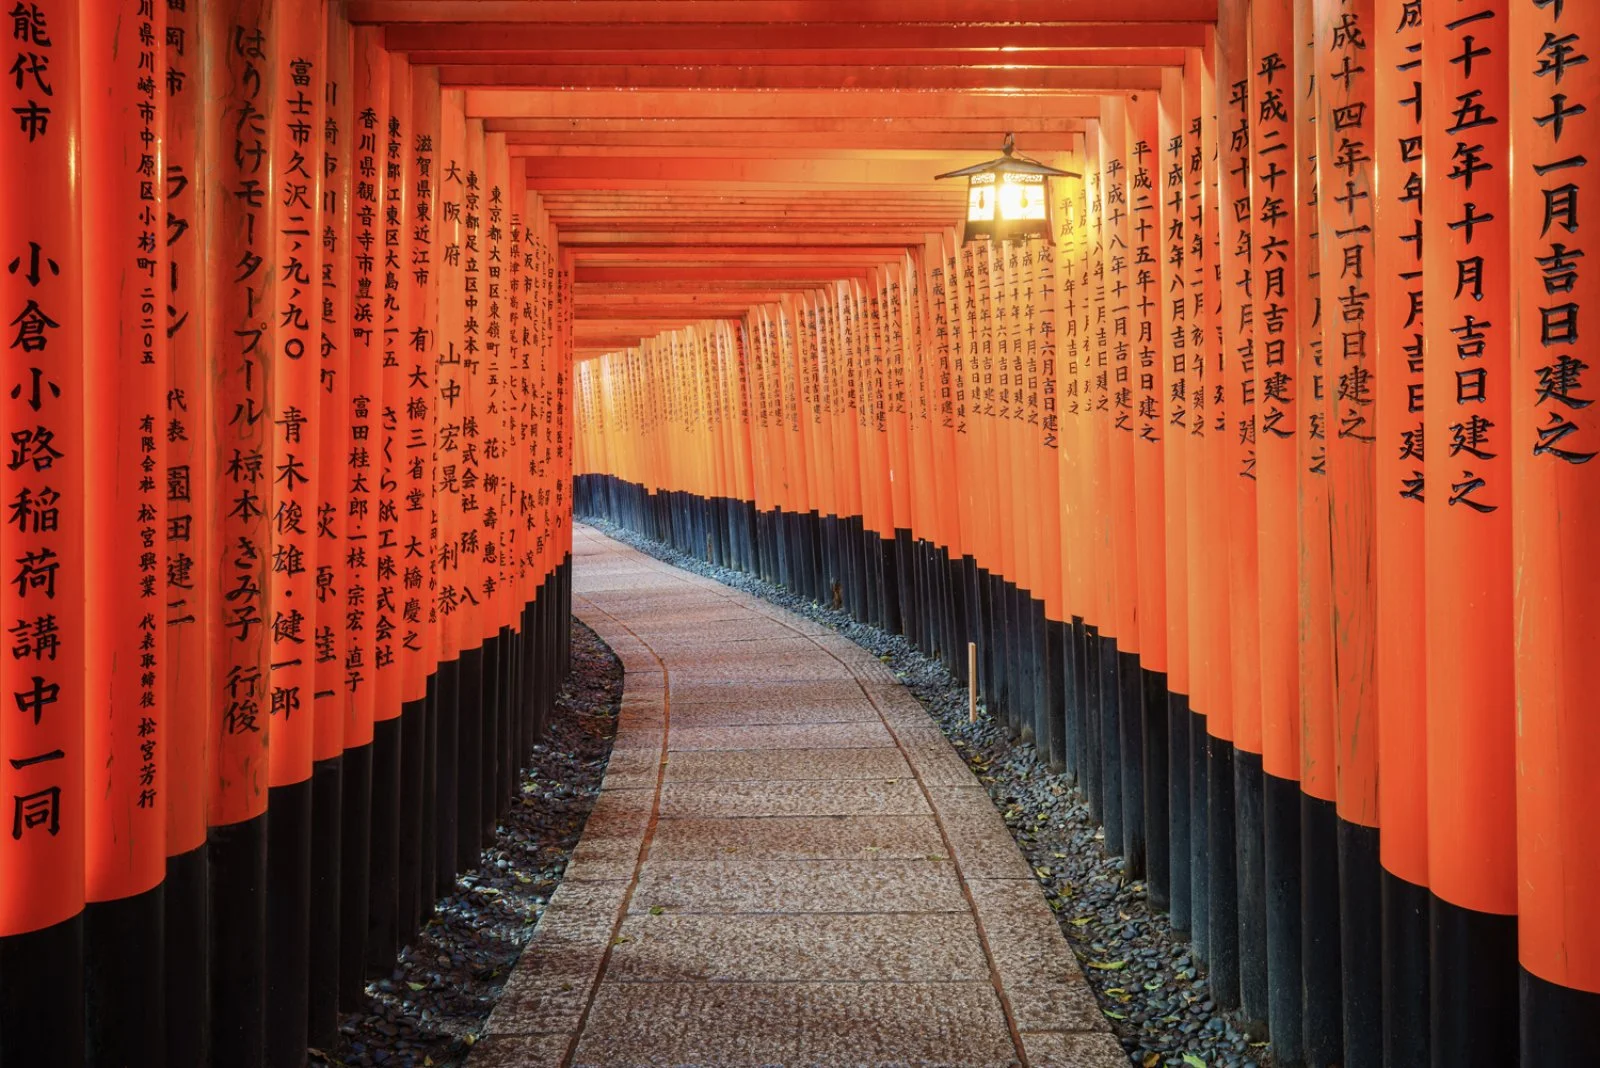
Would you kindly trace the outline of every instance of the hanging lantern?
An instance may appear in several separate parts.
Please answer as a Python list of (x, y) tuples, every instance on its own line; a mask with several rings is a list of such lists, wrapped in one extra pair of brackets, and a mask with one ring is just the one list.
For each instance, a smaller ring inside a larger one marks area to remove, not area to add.
[(1027, 158), (1014, 155), (1014, 137), (1008, 133), (1003, 144), (1003, 156), (987, 162), (936, 176), (936, 180), (963, 177), (968, 179), (969, 194), (963, 241), (984, 240), (1024, 240), (1035, 236), (1052, 241), (1048, 180), (1052, 177), (1081, 177), (1077, 174), (1052, 168)]

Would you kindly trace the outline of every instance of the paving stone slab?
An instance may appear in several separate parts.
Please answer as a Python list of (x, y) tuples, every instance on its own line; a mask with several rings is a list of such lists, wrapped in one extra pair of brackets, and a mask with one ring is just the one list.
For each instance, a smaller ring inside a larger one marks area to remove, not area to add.
[(631, 915), (625, 919), (610, 958), (603, 983), (687, 981), (799, 982), (908, 982), (936, 977), (943, 981), (980, 981), (990, 976), (971, 917), (941, 913), (829, 915)]
[(994, 990), (987, 982), (867, 984), (843, 983), (733, 984), (661, 983), (604, 985), (596, 999), (587, 1031), (572, 1060), (575, 1067), (624, 1068), (639, 1066), (697, 1065), (707, 1068), (755, 1068), (780, 1064), (789, 1068), (850, 1068), (854, 1066), (938, 1068), (1006, 1068), (1018, 1064)]
[(658, 780), (661, 760), (659, 751), (646, 748), (630, 748), (620, 751), (614, 751), (609, 759), (602, 785), (602, 790), (641, 789), (654, 789)]
[(1025, 1033), (1021, 1035), (1031, 1067), (1036, 1068), (1128, 1068), (1130, 1062), (1127, 1054), (1114, 1036), (1104, 1033)]
[(670, 751), (711, 750), (809, 750), (827, 748), (885, 748), (894, 746), (894, 740), (881, 722), (849, 722), (842, 723), (775, 725), (736, 727), (674, 727), (669, 734), (668, 745)]
[(939, 853), (911, 859), (779, 861), (727, 860), (701, 861), (650, 861), (644, 868), (629, 911), (636, 914), (659, 909), (671, 914), (896, 912), (965, 913), (970, 909), (957, 880), (953, 862)]
[(473, 1047), (469, 1063), (472, 1068), (559, 1068), (571, 1043), (568, 1035), (490, 1035)]
[(1027, 1031), (1109, 1031), (1109, 1026), (1036, 883), (1031, 880), (971, 879), (968, 884), (984, 934), (1019, 1029)]
[(902, 780), (862, 781), (666, 782), (661, 789), (660, 815), (663, 820), (686, 818), (810, 816), (887, 816), (924, 814), (930, 810), (919, 786), (908, 777)]
[(820, 817), (796, 817), (757, 819), (674, 819), (660, 822), (651, 843), (650, 860), (708, 860), (736, 858), (758, 860), (898, 859), (923, 857), (947, 852), (937, 824), (931, 815), (916, 816)]
[(700, 727), (735, 727), (864, 722), (880, 722), (879, 714), (870, 703), (858, 697), (852, 700), (827, 701), (815, 700), (802, 704), (784, 701), (773, 701), (751, 698), (740, 703), (704, 704), (674, 701), (672, 711), (673, 729)]
[(603, 790), (588, 817), (583, 834), (573, 854), (565, 879), (584, 878), (591, 880), (628, 879), (633, 875), (655, 803), (654, 788), (637, 790)]
[(936, 745), (905, 746), (905, 756), (924, 785), (931, 787), (955, 787), (975, 785), (976, 781), (970, 769), (947, 743), (941, 741)]
[(769, 702), (786, 705), (828, 704), (837, 701), (853, 703), (867, 700), (862, 688), (854, 679), (837, 678), (812, 681), (774, 681), (702, 683), (675, 688), (673, 695), (674, 708), (690, 705), (740, 705), (757, 702)]
[(523, 952), (485, 1028), (490, 1034), (575, 1033), (597, 982), (607, 947), (618, 924), (629, 884), (622, 882), (583, 882), (565, 878), (539, 921), (529, 946)]
[(928, 787), (928, 792), (962, 868), (972, 877), (984, 876), (1032, 881), (1032, 872), (1018, 851), (1008, 829), (981, 787), (974, 785), (958, 787)]
[(702, 750), (671, 752), (666, 772), (667, 782), (850, 780), (911, 780), (911, 767), (898, 748), (886, 747), (871, 749)]

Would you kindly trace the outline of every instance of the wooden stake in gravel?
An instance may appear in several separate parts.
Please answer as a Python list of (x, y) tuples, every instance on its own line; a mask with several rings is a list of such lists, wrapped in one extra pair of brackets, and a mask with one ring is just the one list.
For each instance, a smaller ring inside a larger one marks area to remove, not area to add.
[(969, 708), (969, 722), (975, 724), (977, 720), (977, 659), (976, 646), (975, 642), (969, 642), (968, 651), (968, 686)]

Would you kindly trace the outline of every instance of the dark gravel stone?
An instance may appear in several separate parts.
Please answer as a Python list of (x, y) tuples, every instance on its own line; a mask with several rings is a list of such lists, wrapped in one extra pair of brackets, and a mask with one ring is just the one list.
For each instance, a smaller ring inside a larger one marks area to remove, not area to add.
[(458, 877), (454, 893), (438, 901), (421, 934), (402, 951), (392, 976), (369, 984), (367, 1012), (347, 1015), (341, 1020), (339, 1045), (333, 1050), (309, 1050), (310, 1065), (383, 1066), (390, 1068), (446, 1068), (463, 1064), (562, 876), (599, 791), (612, 748), (623, 687), (622, 665), (592, 629), (572, 620), (572, 671), (559, 696), (544, 737), (533, 747), (520, 780), (519, 795), (499, 825), (494, 844), (481, 855), (479, 867)]
[(880, 658), (919, 701), (986, 788), (1029, 863), (1110, 1024), (1134, 1065), (1144, 1068), (1254, 1068), (1271, 1063), (1265, 1043), (1249, 1043), (1235, 1014), (1218, 1014), (1186, 943), (1174, 935), (1165, 915), (1149, 906), (1142, 881), (1124, 881), (1121, 860), (1103, 852), (1103, 829), (1091, 821), (1085, 799), (1064, 775), (1052, 773), (1030, 745), (1012, 741), (981, 706), (977, 724), (968, 722), (967, 691), (941, 663), (927, 657), (904, 637), (893, 635), (748, 574), (709, 564), (600, 519), (582, 520), (607, 535), (661, 561), (716, 580), (833, 629)]

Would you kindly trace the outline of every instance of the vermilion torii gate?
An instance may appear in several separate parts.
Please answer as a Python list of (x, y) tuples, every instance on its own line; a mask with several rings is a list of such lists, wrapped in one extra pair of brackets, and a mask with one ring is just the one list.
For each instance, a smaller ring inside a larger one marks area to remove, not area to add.
[[(1193, 940), (1216, 997), (1264, 1028), (1284, 1065), (1583, 1064), (1600, 1060), (1596, 679), (1597, 375), (1585, 353), (1583, 191), (1596, 146), (1599, 9), (1574, 0), (7, 0), (0, 57), (0, 325), (6, 374), (0, 743), (0, 1064), (298, 1064), (479, 848), (564, 670), (573, 465), (580, 506), (777, 579), (915, 638), (963, 673), (972, 640), (990, 707), (1077, 778), (1114, 849)], [(1054, 244), (961, 246), (954, 237), (964, 196), (931, 175), (989, 154), (1008, 130), (1023, 150), (1083, 175), (1054, 186)]]
[(43, 3), (7, 11), (5, 333), (12, 382), (7, 419), (6, 715), (0, 725), (6, 817), (0, 856), (0, 1064), (291, 1064), (335, 1037), (337, 1005), (360, 1001), (368, 969), (383, 969), (487, 839), (565, 672), (568, 599), (571, 286), (547, 212), (498, 137), (463, 115), (462, 97), (317, 0), (227, 3)]

